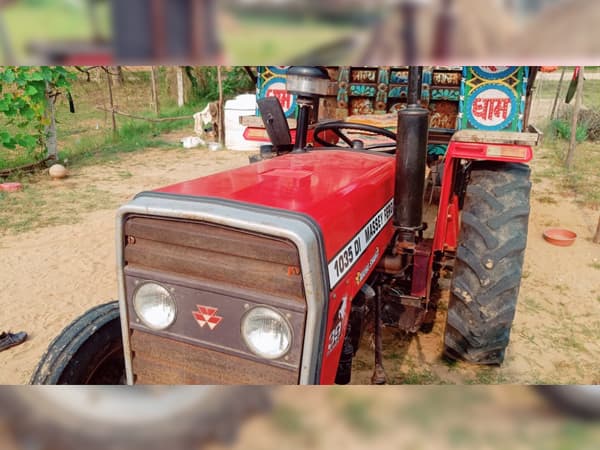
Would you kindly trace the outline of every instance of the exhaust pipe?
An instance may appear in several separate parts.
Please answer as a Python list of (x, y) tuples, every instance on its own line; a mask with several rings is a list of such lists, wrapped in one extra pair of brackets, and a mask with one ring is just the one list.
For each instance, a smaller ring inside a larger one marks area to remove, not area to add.
[(421, 89), (422, 67), (410, 67), (409, 72), (407, 107), (398, 112), (398, 134), (396, 157), (395, 204), (395, 220), (400, 232), (397, 243), (404, 246), (414, 247), (416, 240), (416, 233), (423, 228), (423, 201), (425, 185), (426, 162), (428, 139), (429, 111), (419, 105)]

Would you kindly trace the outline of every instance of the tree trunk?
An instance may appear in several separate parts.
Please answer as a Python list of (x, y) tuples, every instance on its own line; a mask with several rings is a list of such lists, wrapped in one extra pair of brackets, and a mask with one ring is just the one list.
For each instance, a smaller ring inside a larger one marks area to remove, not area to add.
[(180, 65), (176, 68), (177, 88), (177, 97), (178, 107), (180, 108), (184, 106), (185, 103), (184, 86), (183, 69)]
[(16, 58), (14, 53), (14, 49), (12, 45), (8, 31), (4, 21), (4, 17), (0, 16), (0, 48), (3, 54), (3, 64), (8, 65), (12, 65), (16, 64)]
[(52, 157), (58, 159), (57, 133), (56, 124), (56, 112), (54, 98), (50, 96), (51, 92), (48, 83), (46, 83), (46, 89), (47, 111), (49, 121), (48, 125), (46, 129), (47, 138), (47, 142), (46, 146), (47, 150), (47, 157)]
[[(92, 77), (93, 81), (99, 84), (103, 82), (103, 76), (106, 72), (104, 66), (100, 66), (93, 72), (94, 76)], [(87, 69), (90, 71), (93, 69)]]
[(579, 114), (581, 107), (582, 102), (583, 84), (584, 67), (582, 66), (579, 71), (577, 88), (576, 95), (576, 100), (574, 108), (571, 129), (571, 136), (570, 143), (566, 159), (566, 166), (569, 170), (571, 167), (576, 147), (576, 138), (577, 126)]
[(561, 73), (560, 79), (559, 80), (557, 89), (550, 117), (550, 120), (554, 120), (557, 106), (558, 104), (558, 99), (559, 99), (566, 70), (566, 67), (563, 67)]
[(160, 107), (158, 93), (158, 79), (157, 68), (154, 66), (152, 66), (151, 73), (152, 96), (152, 98), (154, 111), (157, 117), (160, 115)]
[(111, 69), (114, 84), (116, 87), (120, 87), (123, 85), (124, 81), (124, 76), (122, 68), (122, 66), (112, 66)]
[(114, 101), (112, 85), (112, 77), (109, 68), (103, 68), (106, 75), (109, 97), (109, 102), (111, 113), (112, 125), (113, 135), (116, 136), (117, 134), (117, 125), (116, 118)]
[(600, 244), (600, 216), (598, 222), (598, 223), (595, 235), (593, 239), (593, 242), (597, 244)]

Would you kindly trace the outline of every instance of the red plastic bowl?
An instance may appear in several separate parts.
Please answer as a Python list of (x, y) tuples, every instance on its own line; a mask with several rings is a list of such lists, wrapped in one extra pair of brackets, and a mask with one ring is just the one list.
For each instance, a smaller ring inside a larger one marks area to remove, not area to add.
[(545, 240), (554, 245), (567, 247), (572, 245), (575, 241), (578, 235), (572, 231), (565, 229), (555, 228), (551, 228), (544, 231), (543, 236)]
[(0, 184), (0, 191), (11, 192), (17, 192), (21, 190), (22, 190), (22, 184), (20, 183), (2, 183), (4, 184)]

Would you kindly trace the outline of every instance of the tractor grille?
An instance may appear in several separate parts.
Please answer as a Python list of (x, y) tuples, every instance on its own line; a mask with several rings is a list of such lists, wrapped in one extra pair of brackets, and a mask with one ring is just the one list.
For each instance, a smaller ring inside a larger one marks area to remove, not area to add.
[(210, 224), (177, 221), (152, 218), (135, 217), (128, 220), (125, 227), (126, 240), (125, 253), (126, 265), (147, 268), (202, 279), (225, 283), (243, 289), (304, 301), (302, 278), (298, 276), (290, 276), (300, 266), (298, 252), (292, 243)]
[(138, 331), (133, 331), (131, 337), (132, 350), (135, 354), (134, 363), (134, 379), (136, 384), (149, 385), (165, 384), (169, 385), (228, 384), (252, 384), (257, 385), (298, 384), (298, 371), (294, 370), (271, 366), (244, 358), (204, 348)]
[[(306, 310), (298, 251), (291, 242), (212, 224), (135, 216), (125, 222), (125, 281), (130, 321), (133, 370), (137, 384), (297, 384), (299, 377)], [(292, 348), (284, 360), (266, 361), (258, 358), (249, 351), (241, 336), (240, 326), (242, 317), (248, 309), (261, 304), (275, 307), (287, 315), (294, 333)], [(138, 320), (132, 305), (136, 283), (155, 280), (173, 290), (178, 312), (175, 323), (167, 330), (159, 332), (148, 329)], [(216, 308), (222, 320), (214, 329), (200, 326), (193, 315), (199, 305)]]

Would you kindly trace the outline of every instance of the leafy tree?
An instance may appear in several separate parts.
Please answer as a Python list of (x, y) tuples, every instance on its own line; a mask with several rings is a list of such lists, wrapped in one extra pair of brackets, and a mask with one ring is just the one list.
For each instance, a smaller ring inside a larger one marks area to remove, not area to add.
[[(218, 100), (219, 96), (217, 80), (217, 66), (207, 66), (194, 68), (186, 66), (185, 71), (192, 85), (192, 95), (195, 101), (214, 101)], [(243, 67), (223, 67), (223, 93), (225, 98), (231, 98), (241, 93), (252, 91), (255, 89), (254, 81), (248, 75)]]
[(33, 156), (41, 157), (47, 150), (47, 140), (50, 126), (53, 120), (51, 114), (52, 105), (61, 91), (68, 91), (75, 76), (64, 67), (28, 67), (24, 66), (18, 67), (0, 67), (0, 114), (4, 115), (8, 126), (0, 130), (0, 145), (9, 149), (21, 148)]

